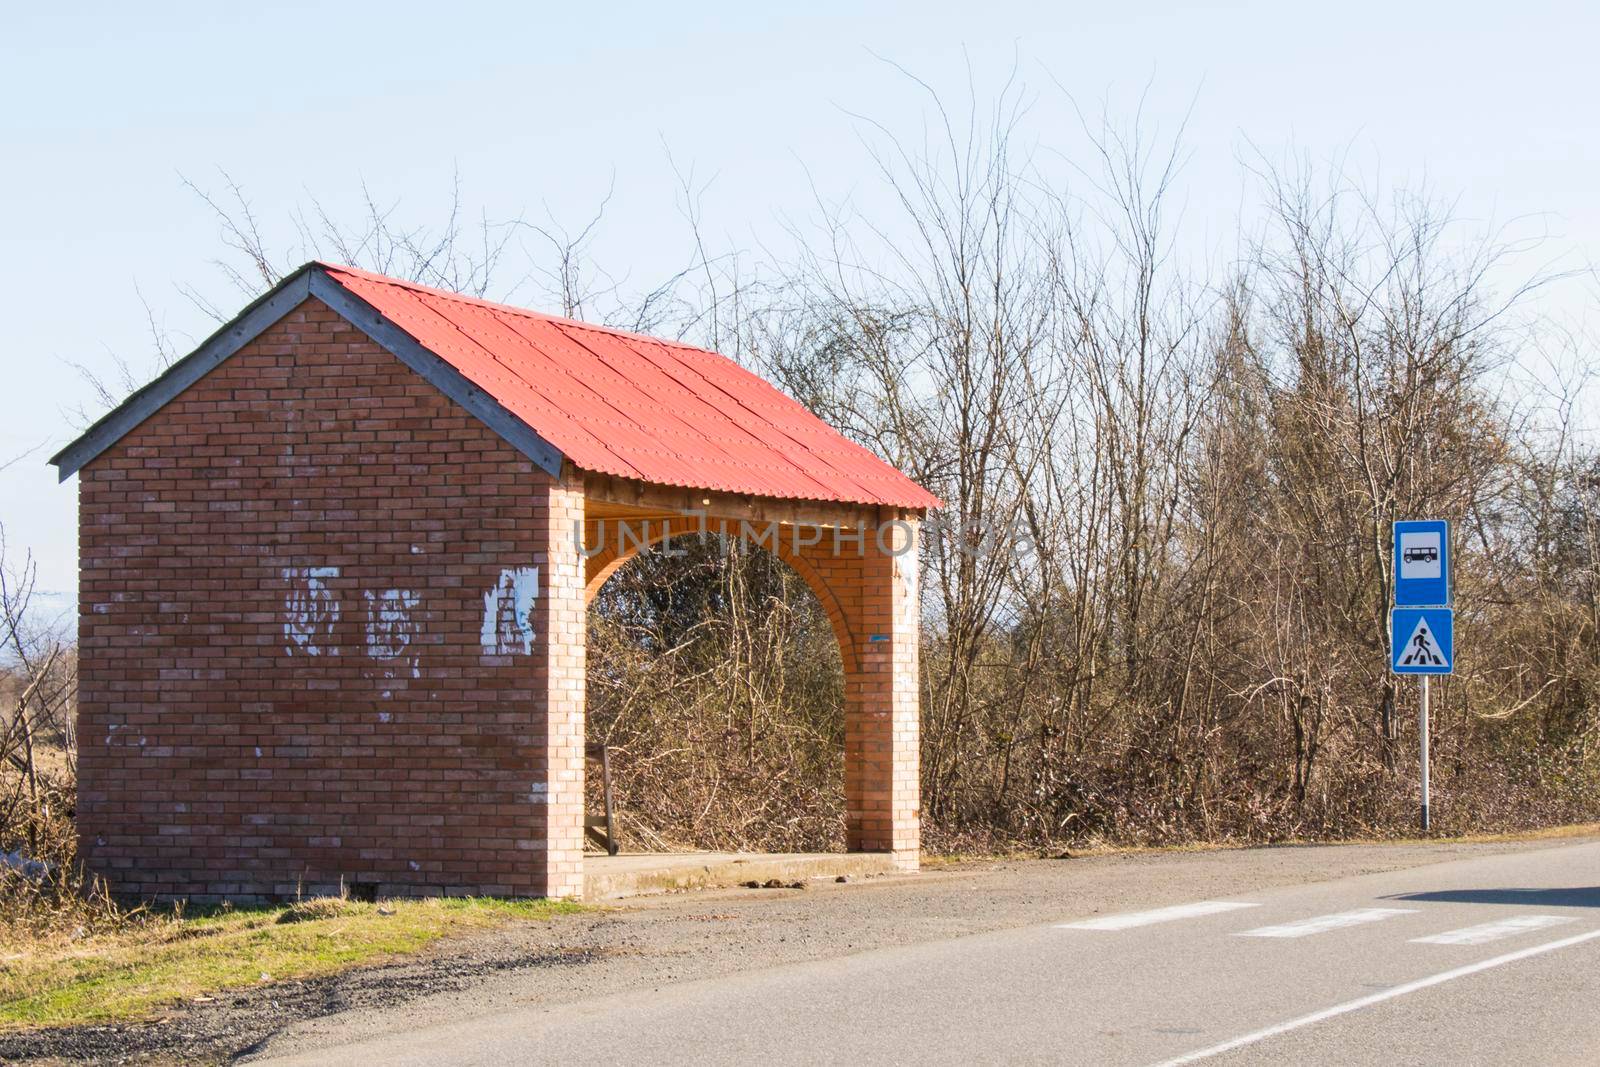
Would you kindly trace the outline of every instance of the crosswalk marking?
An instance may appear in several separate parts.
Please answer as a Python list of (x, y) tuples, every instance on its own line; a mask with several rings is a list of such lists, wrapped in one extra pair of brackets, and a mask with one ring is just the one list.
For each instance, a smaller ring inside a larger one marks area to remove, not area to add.
[(1600, 929), (1559, 940), (1533, 946), (1385, 989), (1363, 997), (1327, 1008), (1164, 1061), (1155, 1067), (1181, 1067), (1244, 1047), (1305, 1027), (1474, 974), (1600, 938)]
[(1413, 943), (1456, 945), (1478, 945), (1529, 931), (1543, 929), (1573, 921), (1570, 917), (1547, 915), (1531, 915), (1484, 923), (1428, 936), (1411, 939)]
[(1143, 912), (1128, 913), (1057, 925), (1058, 929), (1071, 929), (1113, 931), (1259, 906), (1255, 903), (1226, 901), (1201, 901), (1189, 904), (1172, 906)]
[[(1059, 929), (1117, 931), (1191, 918), (1196, 918), (1261, 906), (1254, 902), (1207, 900), (1137, 912), (1117, 914), (1055, 925)], [(1417, 909), (1371, 907), (1323, 915), (1237, 932), (1234, 936), (1285, 939), (1300, 938), (1335, 930), (1363, 925), (1402, 915), (1416, 914)], [(1449, 945), (1478, 945), (1571, 922), (1572, 917), (1540, 914), (1515, 916), (1410, 939), (1410, 943)]]
[(1315, 917), (1283, 924), (1267, 926), (1243, 932), (1236, 936), (1272, 938), (1297, 938), (1382, 920), (1404, 914), (1414, 913), (1415, 909), (1366, 908)]

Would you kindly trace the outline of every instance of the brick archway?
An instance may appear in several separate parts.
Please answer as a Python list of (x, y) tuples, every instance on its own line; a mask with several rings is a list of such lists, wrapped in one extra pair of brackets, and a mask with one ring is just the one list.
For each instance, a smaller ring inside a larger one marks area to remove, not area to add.
[[(674, 489), (592, 474), (582, 479), (584, 515), (552, 546), (551, 558), (568, 557), (583, 579), (571, 613), (584, 612), (604, 581), (639, 552), (675, 537), (704, 532), (744, 538), (772, 552), (797, 573), (824, 606), (840, 648), (845, 694), (845, 779), (848, 849), (893, 853), (899, 866), (915, 869), (919, 855), (918, 770), (917, 582), (915, 540), (921, 514), (913, 511), (858, 505), (803, 503)], [(573, 835), (571, 847), (561, 850), (581, 857), (582, 771), (560, 806), (576, 814), (563, 828)], [(569, 767), (581, 769), (581, 699), (576, 691), (566, 699), (580, 698)]]
[[(628, 562), (644, 552), (654, 550), (674, 539), (708, 535), (736, 538), (741, 535), (738, 520), (693, 518), (642, 520), (640, 537), (632, 538), (622, 536), (620, 524), (627, 519), (597, 520), (585, 523), (585, 550), (595, 552), (586, 561), (585, 606), (590, 605), (606, 581)], [(785, 564), (802, 580), (821, 605), (833, 630), (845, 675), (856, 669), (856, 635), (837, 592), (814, 560), (794, 548), (792, 541), (778, 536), (776, 545), (764, 544), (759, 545)]]

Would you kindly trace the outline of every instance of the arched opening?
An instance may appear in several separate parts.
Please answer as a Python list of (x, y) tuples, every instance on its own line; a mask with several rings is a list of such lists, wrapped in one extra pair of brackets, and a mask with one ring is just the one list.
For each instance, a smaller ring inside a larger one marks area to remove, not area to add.
[[(845, 773), (845, 656), (853, 656), (844, 616), (827, 585), (804, 559), (787, 559), (735, 535), (665, 530), (644, 549), (612, 547), (589, 561), (586, 741), (606, 745), (621, 844), (626, 851), (668, 852), (696, 850), (782, 852), (843, 851), (847, 840)], [(587, 809), (593, 814), (603, 809), (601, 775), (587, 775)]]

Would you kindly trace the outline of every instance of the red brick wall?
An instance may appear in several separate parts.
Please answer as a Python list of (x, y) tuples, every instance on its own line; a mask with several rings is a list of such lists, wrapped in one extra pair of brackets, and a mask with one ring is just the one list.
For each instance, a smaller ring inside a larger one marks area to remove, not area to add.
[[(79, 821), (84, 859), (118, 891), (158, 897), (239, 898), (326, 891), (342, 880), (387, 894), (480, 893), (532, 895), (575, 892), (580, 879), (583, 714), (582, 571), (568, 530), (583, 508), (581, 491), (559, 485), (437, 390), (317, 301), (309, 300), (80, 471), (81, 652)], [(529, 648), (508, 614), (483, 648), (486, 598), (517, 568), (540, 568)], [(552, 664), (544, 643), (554, 630), (569, 646)]]
[(541, 521), (548, 545), (535, 632), (548, 638), (547, 669), (541, 676), (545, 687), (547, 814), (545, 852), (547, 896), (580, 897), (583, 890), (585, 734), (587, 610), (584, 592), (585, 572), (578, 532), (582, 527), (586, 505), (580, 476), (569, 476), (563, 485), (551, 487)]
[(850, 645), (845, 650), (845, 780), (848, 847), (853, 851), (893, 851), (901, 867), (914, 868), (920, 863), (919, 777), (918, 590), (916, 539), (920, 521), (883, 508), (865, 524), (866, 536), (856, 543), (826, 537), (789, 560), (813, 588), (826, 588), (828, 612), (841, 614)]

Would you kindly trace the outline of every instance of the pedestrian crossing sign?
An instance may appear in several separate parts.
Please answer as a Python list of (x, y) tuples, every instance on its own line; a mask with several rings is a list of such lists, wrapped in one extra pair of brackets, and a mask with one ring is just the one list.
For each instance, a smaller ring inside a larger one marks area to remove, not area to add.
[(1391, 611), (1391, 666), (1393, 673), (1405, 675), (1447, 675), (1453, 673), (1453, 611), (1449, 608), (1396, 608)]

